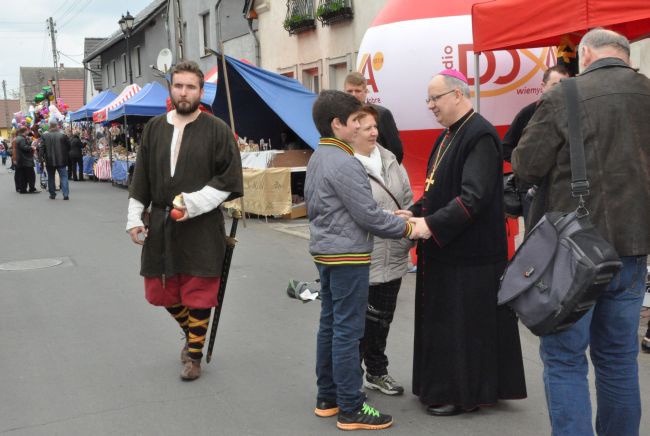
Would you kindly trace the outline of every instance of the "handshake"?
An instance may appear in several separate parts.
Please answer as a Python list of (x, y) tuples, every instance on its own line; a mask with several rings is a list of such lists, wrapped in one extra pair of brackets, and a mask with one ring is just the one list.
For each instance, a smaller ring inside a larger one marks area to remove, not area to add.
[(431, 232), (426, 223), (424, 218), (419, 218), (413, 217), (412, 211), (404, 210), (396, 210), (394, 213), (395, 215), (400, 217), (409, 222), (413, 225), (413, 228), (409, 238), (413, 240), (420, 239), (427, 239), (431, 237)]

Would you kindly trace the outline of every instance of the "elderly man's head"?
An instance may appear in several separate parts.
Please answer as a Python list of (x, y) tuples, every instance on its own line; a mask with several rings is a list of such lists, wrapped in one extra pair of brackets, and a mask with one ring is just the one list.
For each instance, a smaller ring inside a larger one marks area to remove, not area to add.
[(579, 50), (580, 66), (581, 72), (595, 61), (602, 58), (609, 57), (613, 57), (618, 58), (629, 64), (630, 50), (630, 45), (628, 40), (623, 36), (613, 31), (600, 28), (596, 28), (586, 33), (583, 37), (579, 45)]
[(470, 90), (466, 80), (461, 74), (452, 70), (446, 70), (432, 78), (428, 86), (428, 97), (426, 100), (429, 108), (433, 113), (437, 121), (445, 127), (451, 126), (472, 108), (472, 104), (470, 98)]

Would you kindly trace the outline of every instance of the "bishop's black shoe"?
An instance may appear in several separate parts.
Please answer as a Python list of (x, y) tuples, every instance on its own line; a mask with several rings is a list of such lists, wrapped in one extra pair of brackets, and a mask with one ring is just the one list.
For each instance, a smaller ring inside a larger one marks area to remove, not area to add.
[(428, 414), (435, 416), (453, 416), (458, 415), (464, 413), (470, 413), (479, 410), (478, 406), (468, 410), (464, 410), (462, 407), (454, 405), (429, 405), (426, 410)]

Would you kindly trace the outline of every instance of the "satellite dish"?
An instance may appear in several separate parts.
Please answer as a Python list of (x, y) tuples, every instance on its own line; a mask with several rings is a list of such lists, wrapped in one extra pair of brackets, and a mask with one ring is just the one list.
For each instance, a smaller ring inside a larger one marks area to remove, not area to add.
[(171, 68), (173, 59), (173, 55), (170, 49), (164, 47), (159, 53), (157, 59), (157, 63), (156, 65), (159, 70), (165, 73)]

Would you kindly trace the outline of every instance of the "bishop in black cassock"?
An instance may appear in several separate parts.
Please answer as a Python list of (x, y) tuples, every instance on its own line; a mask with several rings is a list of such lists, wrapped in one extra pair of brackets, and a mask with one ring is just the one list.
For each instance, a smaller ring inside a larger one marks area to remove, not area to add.
[(433, 78), (429, 86), (428, 104), (439, 123), (447, 128), (436, 141), (429, 159), (425, 191), (420, 199), (411, 209), (417, 232), (430, 237), (419, 242), (416, 290), (413, 377), (413, 392), (433, 415), (452, 415), (476, 409), (480, 405), (494, 404), (500, 399), (515, 399), (527, 397), (517, 320), (508, 307), (497, 307), (497, 294), (499, 279), (506, 265), (507, 249), (502, 184), (503, 161), (500, 140), (494, 127), (472, 108), (466, 78), (456, 70), (446, 70)]

